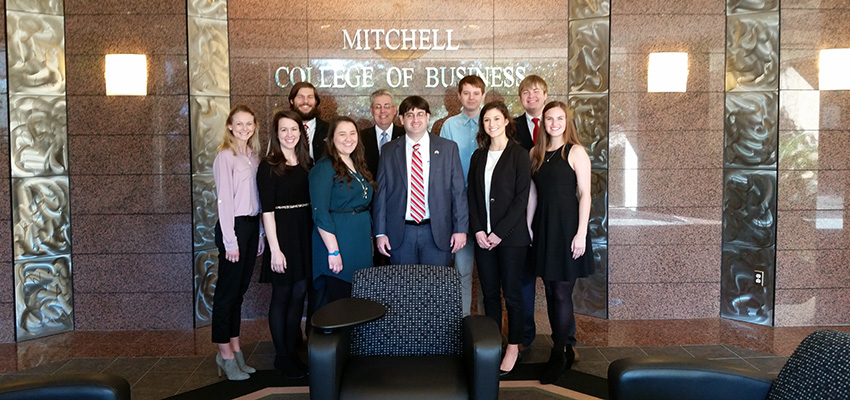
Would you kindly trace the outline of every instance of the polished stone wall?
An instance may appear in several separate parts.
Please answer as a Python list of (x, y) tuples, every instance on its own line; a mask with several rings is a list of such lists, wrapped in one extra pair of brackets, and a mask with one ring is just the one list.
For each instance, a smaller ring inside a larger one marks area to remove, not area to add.
[[(0, 29), (0, 161), (0, 203), (0, 272), (0, 325), (0, 343), (12, 342), (15, 338), (15, 315), (13, 274), (12, 231), (10, 192), (10, 168), (9, 157), (8, 100), (6, 41), (6, 29)], [(5, 12), (0, 12), (0, 20), (5, 28)], [(0, 0), (0, 4), (5, 11), (5, 0)]]
[(850, 48), (850, 3), (842, 0), (782, 1), (780, 13), (781, 38), (780, 66), (777, 253), (776, 260), (775, 326), (849, 324), (847, 311), (850, 307), (850, 200), (850, 91), (819, 91), (818, 64), (820, 49)]
[[(621, 0), (611, 4), (611, 82), (609, 196), (609, 318), (614, 319), (668, 319), (717, 317), (719, 313), (719, 270), (720, 262), (722, 186), (725, 1), (720, 0), (699, 0), (684, 2)], [(647, 93), (647, 72), (649, 54), (654, 52), (687, 52), (689, 65), (687, 91), (683, 93)]]
[[(75, 241), (73, 246), (76, 330), (192, 329), (192, 229), (186, 33), (186, 3), (181, 1), (163, 0), (148, 2), (65, 0), (71, 205)], [(106, 96), (104, 78), (105, 55), (111, 53), (147, 54), (148, 72), (148, 96)]]

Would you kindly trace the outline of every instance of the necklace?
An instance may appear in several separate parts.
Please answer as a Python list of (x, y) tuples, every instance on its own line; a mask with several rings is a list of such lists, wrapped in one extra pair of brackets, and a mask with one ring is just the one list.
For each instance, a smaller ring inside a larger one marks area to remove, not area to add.
[(557, 149), (554, 150), (552, 155), (551, 155), (547, 158), (546, 158), (545, 162), (548, 163), (555, 155), (559, 153), (559, 150), (564, 146), (562, 146)]
[(368, 185), (364, 184), (364, 180), (354, 171), (350, 170), (349, 172), (357, 181), (360, 185), (362, 189), (363, 193), (363, 198), (366, 199), (368, 198), (368, 191), (367, 186)]

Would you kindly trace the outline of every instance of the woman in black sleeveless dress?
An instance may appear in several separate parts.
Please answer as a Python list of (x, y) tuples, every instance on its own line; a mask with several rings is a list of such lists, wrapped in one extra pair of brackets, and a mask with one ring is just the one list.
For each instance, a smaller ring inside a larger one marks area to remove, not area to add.
[(269, 308), (269, 326), (276, 352), (274, 366), (277, 372), (288, 378), (298, 379), (306, 375), (306, 367), (296, 354), (296, 348), (302, 339), (301, 322), (308, 280), (311, 275), (311, 234), (313, 226), (308, 185), (308, 172), (312, 163), (308, 150), (304, 126), (299, 116), (292, 111), (279, 111), (274, 116), (268, 156), (259, 166), (257, 173), (257, 182), (263, 214), (263, 221), (268, 241), (267, 250), (264, 254), (260, 278), (261, 283), (273, 283), (272, 296)]
[(545, 132), (531, 151), (532, 176), (534, 183), (529, 202), (534, 209), (532, 224), (533, 236), (532, 253), (537, 275), (543, 278), (554, 347), (541, 379), (541, 383), (552, 383), (558, 379), (574, 360), (573, 354), (575, 323), (571, 296), (577, 278), (589, 276), (594, 271), (594, 262), (588, 228), (591, 201), (590, 184), (590, 160), (584, 148), (578, 140), (573, 111), (562, 101), (552, 101), (544, 107), (543, 116)]

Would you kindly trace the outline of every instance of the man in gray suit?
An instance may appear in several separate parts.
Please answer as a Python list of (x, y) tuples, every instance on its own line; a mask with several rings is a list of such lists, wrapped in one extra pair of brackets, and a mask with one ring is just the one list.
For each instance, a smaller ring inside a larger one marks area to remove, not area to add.
[(399, 107), (399, 113), (406, 132), (405, 136), (392, 141), (383, 147), (378, 170), (378, 186), (373, 205), (373, 221), (378, 250), (390, 258), (391, 264), (409, 264), (450, 265), (452, 254), (465, 246), (468, 227), (468, 206), (463, 174), (457, 146), (454, 142), (428, 133), (427, 129), (430, 118), (430, 109), (426, 100), (418, 96), (412, 96), (403, 100)]

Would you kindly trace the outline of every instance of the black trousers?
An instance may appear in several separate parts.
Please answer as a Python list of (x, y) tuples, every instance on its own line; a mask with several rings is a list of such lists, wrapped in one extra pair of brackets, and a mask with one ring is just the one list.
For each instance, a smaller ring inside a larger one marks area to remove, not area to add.
[(537, 279), (535, 267), (532, 261), (532, 252), (529, 247), (526, 258), (526, 264), (522, 269), (521, 273), (522, 277), (522, 290), (524, 306), (524, 331), (522, 345), (527, 347), (531, 345), (536, 336), (535, 313), (536, 281)]
[(485, 315), (494, 319), (501, 329), (502, 312), (500, 290), (503, 294), (508, 315), (508, 344), (520, 344), (523, 338), (524, 324), (524, 317), (522, 289), (522, 269), (525, 265), (527, 246), (513, 247), (500, 245), (489, 251), (481, 248), (476, 243), (475, 252), (476, 263), (483, 296)]
[(248, 288), (256, 261), (259, 241), (259, 216), (240, 216), (235, 218), (234, 228), (239, 250), (239, 260), (235, 263), (231, 263), (226, 259), (220, 223), (216, 223), (215, 240), (219, 253), (218, 279), (215, 287), (211, 326), (213, 343), (228, 343), (230, 339), (239, 336), (241, 320), (241, 308), (244, 296)]

